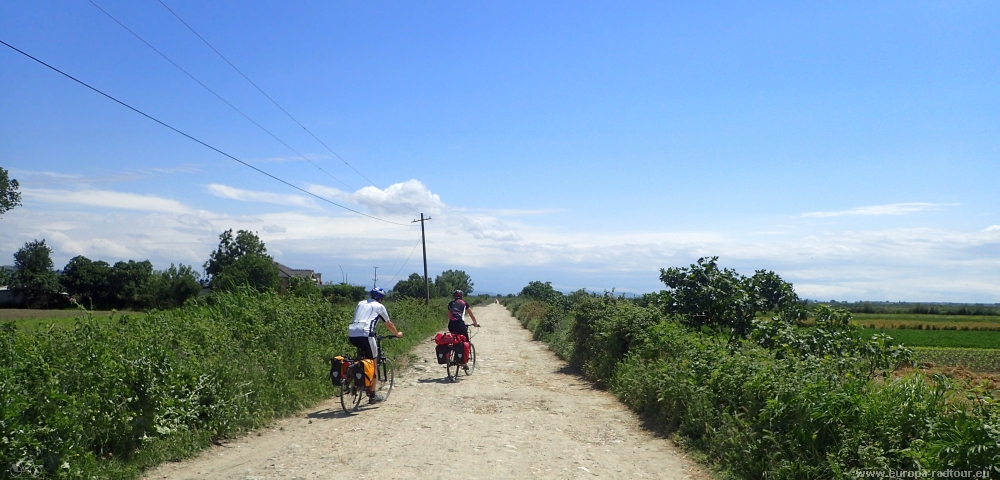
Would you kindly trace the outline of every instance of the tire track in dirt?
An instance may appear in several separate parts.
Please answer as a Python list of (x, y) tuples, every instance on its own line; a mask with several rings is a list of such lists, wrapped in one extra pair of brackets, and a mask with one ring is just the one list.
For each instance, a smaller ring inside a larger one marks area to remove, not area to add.
[(454, 384), (446, 381), (444, 367), (436, 364), (432, 339), (415, 347), (416, 363), (396, 372), (396, 383), (388, 401), (349, 416), (344, 414), (336, 397), (257, 432), (209, 449), (193, 459), (165, 464), (146, 473), (146, 479), (304, 479), (323, 478), (409, 479), (452, 478), (475, 479), (510, 478), (604, 478), (711, 479), (707, 472), (685, 456), (668, 440), (657, 438), (639, 426), (639, 419), (607, 392), (597, 390), (576, 375), (542, 343), (532, 341), (529, 334), (500, 304), (474, 308), (483, 328), (472, 338), (478, 354), (476, 372)]

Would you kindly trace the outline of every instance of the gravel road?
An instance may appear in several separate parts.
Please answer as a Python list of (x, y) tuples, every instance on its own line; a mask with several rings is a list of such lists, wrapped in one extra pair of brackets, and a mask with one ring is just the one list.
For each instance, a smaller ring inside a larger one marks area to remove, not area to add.
[(454, 384), (446, 381), (444, 368), (434, 361), (434, 343), (430, 339), (413, 350), (417, 360), (397, 373), (395, 386), (388, 401), (345, 416), (336, 397), (250, 435), (210, 448), (193, 459), (165, 464), (146, 473), (148, 479), (184, 479), (345, 478), (390, 479), (600, 478), (711, 479), (705, 471), (683, 455), (670, 441), (655, 437), (639, 425), (639, 419), (608, 393), (596, 389), (576, 375), (543, 344), (531, 341), (530, 334), (499, 304), (474, 308), (482, 327), (473, 338), (478, 357), (476, 371)]

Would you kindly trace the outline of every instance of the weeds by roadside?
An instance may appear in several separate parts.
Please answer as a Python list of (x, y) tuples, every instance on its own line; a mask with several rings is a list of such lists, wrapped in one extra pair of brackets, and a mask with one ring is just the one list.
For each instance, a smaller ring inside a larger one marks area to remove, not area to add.
[[(578, 298), (568, 310), (543, 302), (520, 300), (505, 303), (537, 339), (545, 341), (600, 385), (604, 385), (634, 410), (650, 419), (657, 428), (675, 433), (738, 478), (849, 478), (857, 471), (918, 471), (996, 468), (1000, 463), (1000, 410), (996, 390), (959, 388), (947, 378), (914, 371), (898, 376), (888, 375), (907, 354), (883, 339), (869, 340), (833, 329), (754, 326), (757, 337), (734, 341), (727, 333), (687, 327), (679, 318), (613, 295)], [(849, 315), (831, 310), (829, 323), (846, 324)]]
[[(8, 322), (0, 331), (0, 478), (14, 471), (38, 471), (51, 478), (136, 478), (142, 470), (166, 460), (185, 457), (220, 439), (253, 429), (333, 394), (327, 375), (331, 355), (355, 352), (346, 340), (346, 327), (353, 313), (352, 306), (334, 306), (325, 300), (243, 291), (213, 295), (209, 300), (183, 308), (140, 315), (117, 315), (107, 319), (84, 318), (71, 327), (21, 334)], [(443, 326), (440, 312), (414, 300), (389, 304), (391, 315), (407, 336), (387, 348), (391, 355), (402, 354)]]

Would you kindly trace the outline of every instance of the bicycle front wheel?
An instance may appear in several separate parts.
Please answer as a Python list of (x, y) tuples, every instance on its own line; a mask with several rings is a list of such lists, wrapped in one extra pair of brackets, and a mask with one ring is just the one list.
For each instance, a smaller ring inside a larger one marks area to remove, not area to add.
[(464, 371), (467, 376), (472, 374), (475, 369), (476, 365), (476, 353), (474, 345), (470, 341), (470, 352), (468, 361), (465, 366), (468, 367)]
[(394, 382), (394, 364), (391, 359), (385, 358), (379, 363), (377, 370), (378, 380), (377, 393), (381, 395), (385, 401), (387, 400), (392, 390)]

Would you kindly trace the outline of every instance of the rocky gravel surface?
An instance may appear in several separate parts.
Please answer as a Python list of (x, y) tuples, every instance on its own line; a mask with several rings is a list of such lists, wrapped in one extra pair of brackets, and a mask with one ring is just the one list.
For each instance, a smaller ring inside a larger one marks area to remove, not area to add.
[(520, 326), (504, 307), (496, 304), (473, 308), (483, 327), (473, 333), (478, 357), (475, 372), (454, 383), (446, 381), (445, 369), (434, 361), (434, 345), (431, 339), (417, 347), (396, 375), (396, 382), (388, 401), (346, 416), (335, 397), (262, 430), (209, 449), (193, 459), (163, 465), (146, 473), (147, 479), (328, 479), (332, 478), (397, 479), (598, 478), (711, 479), (708, 473), (689, 459), (667, 439), (659, 438), (641, 427), (639, 419), (609, 393), (595, 389)]

